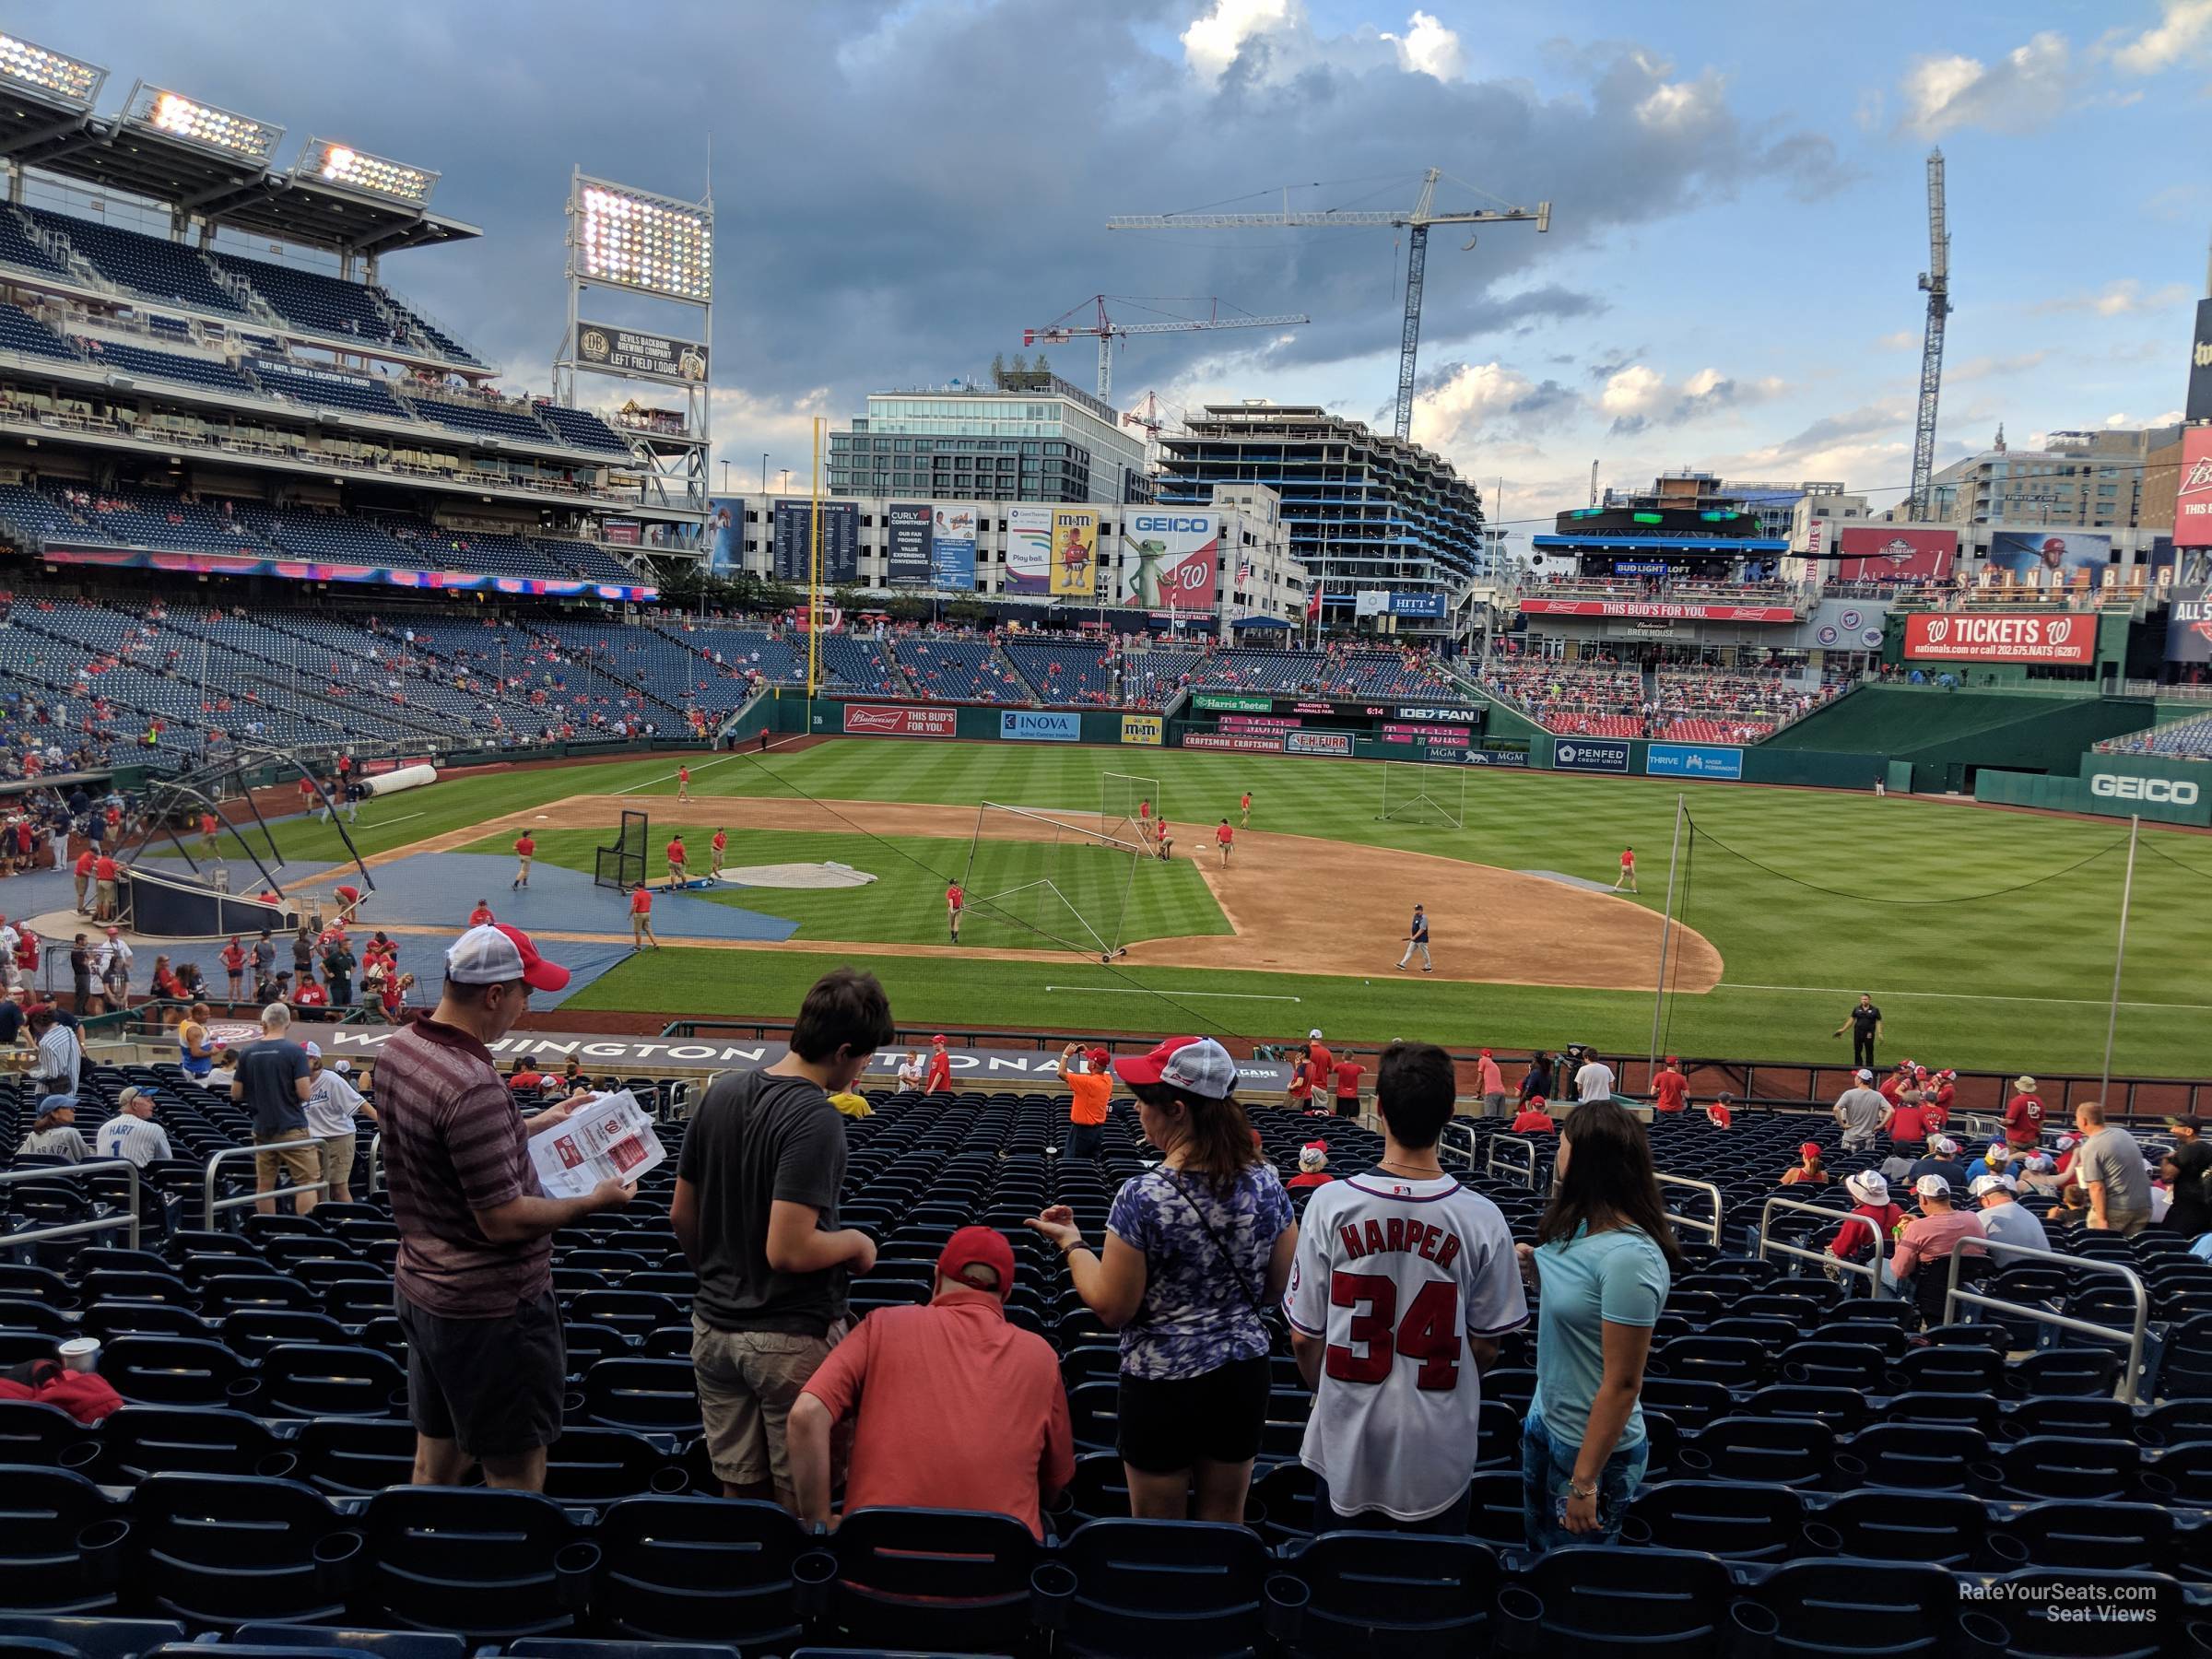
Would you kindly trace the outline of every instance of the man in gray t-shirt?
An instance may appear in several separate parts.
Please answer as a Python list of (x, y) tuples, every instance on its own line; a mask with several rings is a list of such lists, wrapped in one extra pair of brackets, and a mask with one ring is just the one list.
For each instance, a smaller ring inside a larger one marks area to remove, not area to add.
[(1872, 1072), (1862, 1067), (1854, 1075), (1854, 1085), (1840, 1096), (1833, 1109), (1834, 1117), (1842, 1129), (1841, 1145), (1846, 1151), (1864, 1149), (1874, 1146), (1889, 1106), (1884, 1097), (1872, 1088)]
[(2076, 1125), (2084, 1138), (2077, 1151), (2071, 1171), (2089, 1198), (2088, 1228), (2131, 1236), (2143, 1230), (2151, 1221), (2150, 1168), (2138, 1142), (2124, 1129), (2108, 1124), (2100, 1102), (2081, 1102), (2076, 1109)]

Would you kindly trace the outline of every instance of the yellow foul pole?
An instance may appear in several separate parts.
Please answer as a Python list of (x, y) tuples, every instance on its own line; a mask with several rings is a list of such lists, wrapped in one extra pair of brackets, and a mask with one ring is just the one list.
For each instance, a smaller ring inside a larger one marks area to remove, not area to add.
[(808, 651), (808, 694), (810, 701), (816, 693), (818, 673), (818, 638), (822, 611), (822, 535), (821, 446), (824, 419), (817, 417), (813, 421), (813, 470), (811, 488), (810, 571)]

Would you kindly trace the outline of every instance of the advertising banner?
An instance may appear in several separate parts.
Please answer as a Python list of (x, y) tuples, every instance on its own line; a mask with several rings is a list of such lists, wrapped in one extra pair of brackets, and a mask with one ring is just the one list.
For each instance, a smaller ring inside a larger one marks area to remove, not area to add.
[(1470, 728), (1423, 724), (1394, 724), (1382, 725), (1380, 735), (1384, 741), (1398, 743), (1422, 742), (1436, 747), (1465, 747), (1475, 739)]
[(976, 553), (977, 536), (977, 514), (973, 508), (939, 505), (934, 509), (930, 549), (930, 586), (961, 592), (973, 592), (977, 586)]
[(2108, 533), (2055, 533), (2038, 531), (1992, 531), (1987, 568), (2009, 572), (2015, 581), (2045, 587), (2100, 586), (2110, 565), (2112, 538)]
[(1389, 614), (1392, 594), (1387, 590), (1359, 590), (1354, 594), (1356, 618), (1364, 618)]
[(1353, 740), (1350, 733), (1306, 731), (1287, 733), (1280, 741), (1284, 752), (1294, 754), (1349, 757), (1353, 752)]
[(1909, 660), (2053, 664), (2085, 665), (2094, 663), (2098, 620), (2096, 615), (1971, 614), (1914, 614), (1908, 617), (1903, 655)]
[(1500, 750), (1479, 748), (1457, 753), (1455, 758), (1464, 764), (1480, 766), (1516, 768), (1525, 768), (1530, 764), (1526, 750)]
[(2181, 472), (2177, 487), (2173, 544), (2177, 548), (2212, 547), (2212, 426), (2186, 428), (2183, 435)]
[(1524, 597), (1518, 607), (1524, 614), (1714, 621), (1722, 622), (1789, 624), (1797, 621), (1796, 612), (1789, 606)]
[(1187, 749), (1241, 752), (1282, 753), (1282, 739), (1277, 737), (1246, 736), (1214, 734), (1190, 733), (1183, 737), (1182, 747)]
[(1133, 511), (1129, 512), (1122, 536), (1125, 554), (1116, 595), (1122, 600), (1154, 609), (1212, 612), (1218, 600), (1218, 565), (1220, 550), (1220, 516), (1211, 512)]
[(1394, 712), (1398, 720), (1426, 722), (1463, 723), (1478, 727), (1485, 724), (1486, 709), (1481, 706), (1453, 705), (1398, 705)]
[(1053, 595), (1089, 598), (1097, 593), (1098, 560), (1097, 537), (1100, 515), (1095, 511), (1084, 509), (1051, 509), (1049, 592)]
[(2212, 298), (2199, 300), (2196, 310), (2183, 418), (2191, 422), (2212, 421)]
[(1080, 714), (1076, 712), (1051, 712), (1008, 710), (1001, 712), (1001, 739), (1025, 741), (1077, 742), (1080, 738)]
[(1162, 746), (1164, 738), (1164, 720), (1158, 715), (1125, 715), (1122, 717), (1120, 742), (1124, 745)]
[(1273, 712), (1274, 699), (1265, 695), (1232, 694), (1201, 692), (1193, 695), (1193, 708), (1202, 712), (1230, 712), (1265, 713)]
[(873, 735), (950, 738), (956, 735), (958, 710), (952, 708), (849, 703), (842, 705), (842, 730), (849, 735)]
[[(772, 524), (773, 573), (779, 581), (804, 584), (812, 581), (812, 524), (816, 503), (810, 500), (778, 500), (773, 503)], [(857, 501), (826, 500), (818, 503), (822, 524), (821, 580), (824, 585), (847, 585), (858, 581), (859, 512)]]
[(2212, 661), (2212, 588), (2201, 583), (2173, 588), (2164, 656), (2169, 662), (2202, 665)]
[(1950, 578), (1959, 543), (1956, 531), (1860, 525), (1841, 527), (1837, 574), (1840, 580), (1858, 582), (1945, 581)]
[(1631, 747), (1628, 741), (1573, 737), (1554, 738), (1554, 767), (1558, 770), (1625, 773), (1630, 771)]
[(1049, 507), (1016, 506), (1008, 508), (1004, 586), (1006, 594), (1044, 594), (1050, 590), (1049, 572), (1053, 540), (1053, 515)]
[(1389, 595), (1389, 614), (1394, 616), (1441, 619), (1446, 614), (1445, 595), (1440, 592), (1394, 592)]
[(1723, 746), (1653, 743), (1646, 747), (1645, 774), (1653, 776), (1683, 776), (1726, 780), (1741, 780), (1744, 755), (1739, 747)]
[(577, 321), (572, 357), (578, 366), (628, 376), (679, 383), (704, 383), (709, 378), (710, 347), (705, 343), (581, 320)]
[(710, 516), (705, 532), (709, 572), (719, 575), (732, 573), (743, 568), (744, 526), (745, 512), (743, 500), (716, 498), (710, 500)]
[(920, 586), (931, 584), (933, 511), (928, 503), (889, 503), (886, 512), (887, 580), (893, 586)]

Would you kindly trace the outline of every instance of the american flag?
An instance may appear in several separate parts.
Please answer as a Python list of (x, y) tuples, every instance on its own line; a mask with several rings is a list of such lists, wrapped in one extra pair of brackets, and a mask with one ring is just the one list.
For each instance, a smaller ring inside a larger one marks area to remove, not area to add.
[(1238, 563), (1236, 581), (1239, 588), (1249, 587), (1252, 579), (1253, 566), (1249, 559), (1241, 557)]

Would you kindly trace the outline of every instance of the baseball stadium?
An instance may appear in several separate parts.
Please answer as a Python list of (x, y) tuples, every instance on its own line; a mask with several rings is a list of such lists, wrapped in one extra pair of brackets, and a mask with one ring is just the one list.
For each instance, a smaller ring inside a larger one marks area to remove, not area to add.
[[(1510, 561), (1478, 489), (1441, 453), (1318, 406), (1245, 400), (1165, 420), (1110, 402), (1112, 329), (1099, 303), (1097, 393), (1036, 365), (877, 396), (779, 489), (731, 489), (715, 436), (714, 203), (570, 171), (561, 267), (505, 263), (568, 308), (549, 377), (495, 363), (390, 279), (476, 241), (466, 176), (313, 137), (286, 164), (281, 124), (138, 81), (119, 105), (89, 57), (0, 32), (0, 1659), (759, 1659), (939, 1653), (1077, 1659), (1365, 1659), (1372, 1653), (2179, 1655), (2212, 1653), (2212, 1093), (2211, 422), (2147, 431), (2128, 523), (2014, 524), (2003, 486), (1947, 475), (1884, 511), (1830, 483), (1747, 484), (1686, 470), (1546, 516)], [(2053, 434), (2051, 467), (2101, 465), (2110, 434)], [(1549, 221), (1550, 203), (1434, 219)]]

